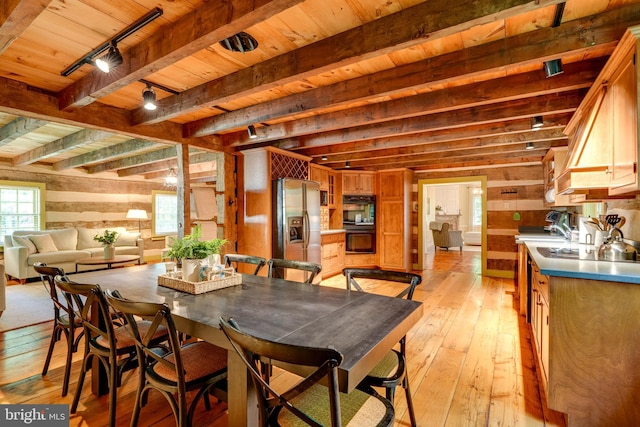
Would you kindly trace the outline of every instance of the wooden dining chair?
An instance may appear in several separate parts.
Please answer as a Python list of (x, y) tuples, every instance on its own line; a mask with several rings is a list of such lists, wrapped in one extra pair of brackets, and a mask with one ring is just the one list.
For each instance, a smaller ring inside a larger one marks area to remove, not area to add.
[(80, 342), (84, 335), (81, 318), (74, 315), (73, 306), (69, 306), (66, 299), (61, 295), (59, 295), (55, 283), (55, 276), (66, 277), (64, 270), (60, 268), (47, 265), (43, 263), (34, 263), (33, 268), (40, 276), (42, 282), (48, 292), (53, 303), (54, 314), (52, 335), (42, 373), (43, 376), (47, 374), (55, 345), (61, 338), (64, 334), (67, 345), (67, 352), (63, 379), (62, 396), (66, 396), (68, 392), (69, 380), (73, 354), (77, 351)]
[[(84, 355), (74, 399), (70, 408), (70, 413), (74, 414), (77, 409), (87, 371), (91, 368), (92, 361), (95, 356), (107, 373), (109, 392), (109, 426), (116, 426), (116, 405), (117, 389), (121, 382), (122, 376), (125, 371), (137, 367), (138, 359), (135, 345), (130, 335), (120, 322), (125, 322), (119, 314), (112, 311), (100, 286), (96, 284), (83, 284), (72, 282), (65, 277), (55, 276), (55, 284), (63, 293), (69, 306), (73, 308), (75, 316), (81, 318), (85, 337), (85, 346)], [(164, 327), (154, 329), (153, 341), (158, 347), (162, 342), (167, 340), (167, 331)], [(152, 325), (148, 320), (136, 320), (137, 327), (146, 331), (150, 329)]]
[(224, 263), (226, 267), (233, 267), (237, 272), (243, 264), (255, 265), (255, 270), (253, 271), (253, 275), (258, 275), (259, 271), (266, 265), (267, 261), (266, 259), (261, 257), (241, 254), (226, 254), (224, 257)]
[[(367, 387), (384, 387), (386, 391), (386, 397), (393, 404), (396, 386), (400, 385), (404, 388), (407, 401), (407, 406), (412, 426), (416, 426), (416, 419), (408, 380), (406, 356), (406, 336), (400, 340), (400, 350), (389, 351), (385, 356), (363, 380), (360, 386)], [(346, 280), (346, 286), (348, 290), (365, 291), (362, 286), (357, 280), (362, 279), (391, 282), (402, 284), (402, 289), (395, 297), (412, 300), (416, 286), (421, 283), (422, 277), (417, 274), (387, 270), (358, 268), (346, 268), (342, 270)]]
[[(338, 391), (338, 366), (342, 363), (343, 355), (335, 349), (308, 347), (275, 342), (242, 332), (235, 320), (220, 318), (220, 327), (248, 369), (257, 394), (260, 426), (285, 426), (307, 424), (313, 426), (392, 426), (394, 419), (394, 409), (390, 402), (370, 388), (365, 390), (356, 389), (347, 394)], [(261, 376), (259, 361), (262, 357), (290, 365), (300, 365), (311, 371), (307, 376), (285, 391), (277, 391)]]
[[(312, 284), (315, 277), (320, 273), (322, 266), (316, 263), (303, 261), (281, 259), (277, 258), (271, 258), (268, 262), (268, 277), (273, 278), (279, 278), (296, 281), (303, 283)], [(298, 274), (295, 273), (296, 269)]]
[[(206, 410), (210, 409), (208, 397), (209, 391), (217, 386), (226, 391), (227, 365), (227, 350), (209, 343), (198, 341), (182, 344), (175, 326), (170, 309), (166, 304), (133, 301), (125, 299), (116, 291), (105, 290), (108, 303), (127, 318), (126, 326), (136, 346), (141, 367), (138, 376), (139, 380), (131, 423), (132, 427), (137, 425), (141, 409), (145, 404), (147, 395), (150, 390), (156, 390), (166, 398), (173, 412), (178, 426), (182, 427), (191, 426), (195, 409), (200, 398), (204, 398)], [(159, 328), (165, 328), (168, 332), (169, 352), (159, 352), (153, 338)], [(135, 321), (136, 316), (152, 319), (152, 326), (146, 330), (142, 330)], [(198, 390), (188, 406), (187, 404), (187, 391)]]

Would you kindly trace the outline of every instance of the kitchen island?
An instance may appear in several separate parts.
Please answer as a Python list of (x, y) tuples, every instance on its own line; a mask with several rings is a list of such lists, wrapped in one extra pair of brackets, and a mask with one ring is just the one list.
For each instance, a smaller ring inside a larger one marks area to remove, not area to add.
[(595, 247), (581, 244), (573, 246), (579, 250), (576, 260), (546, 256), (538, 248), (570, 248), (571, 243), (563, 239), (537, 240), (520, 236), (517, 239), (522, 254), (519, 267), (519, 281), (521, 302), (531, 326), (533, 351), (537, 356), (543, 394), (547, 399), (549, 408), (566, 413), (568, 426), (636, 426), (640, 421), (640, 368), (640, 350), (640, 262), (622, 262), (600, 261), (592, 259)]

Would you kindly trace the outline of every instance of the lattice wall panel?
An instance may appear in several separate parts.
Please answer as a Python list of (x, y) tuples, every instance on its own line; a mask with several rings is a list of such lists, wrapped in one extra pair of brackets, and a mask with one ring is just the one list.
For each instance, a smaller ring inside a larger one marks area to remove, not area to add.
[(308, 179), (309, 175), (309, 166), (308, 161), (276, 153), (271, 153), (271, 179), (286, 178)]

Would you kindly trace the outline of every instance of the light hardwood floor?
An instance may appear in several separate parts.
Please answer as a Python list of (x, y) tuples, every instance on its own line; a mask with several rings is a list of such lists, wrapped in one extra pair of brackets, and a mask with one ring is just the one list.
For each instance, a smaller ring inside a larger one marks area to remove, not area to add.
[[(424, 316), (408, 335), (408, 367), (416, 414), (420, 426), (561, 426), (565, 424), (559, 414), (546, 408), (540, 397), (529, 333), (523, 318), (516, 313), (515, 288), (513, 279), (484, 278), (480, 276), (480, 252), (438, 252), (430, 256), (414, 299), (424, 302)], [(78, 353), (73, 365), (69, 395), (60, 398), (64, 361), (64, 342), (57, 345), (48, 375), (44, 377), (40, 375), (48, 344), (51, 322), (0, 334), (0, 403), (71, 403), (76, 386), (80, 363)], [(106, 396), (98, 398), (92, 396), (86, 383), (77, 414), (71, 416), (70, 426), (106, 426), (108, 402)], [(149, 404), (142, 411), (140, 426), (175, 426), (171, 411), (161, 396), (152, 394)], [(118, 394), (118, 425), (128, 426), (135, 390), (135, 371), (126, 374)], [(226, 405), (222, 402), (206, 412), (202, 406), (193, 425), (219, 427), (227, 426)], [(409, 425), (405, 397), (400, 387), (396, 396), (396, 427)], [(368, 290), (393, 295), (394, 288), (379, 283), (371, 283)], [(344, 287), (344, 277), (336, 276), (324, 281), (322, 285)], [(291, 382), (291, 375), (277, 371), (273, 384)]]

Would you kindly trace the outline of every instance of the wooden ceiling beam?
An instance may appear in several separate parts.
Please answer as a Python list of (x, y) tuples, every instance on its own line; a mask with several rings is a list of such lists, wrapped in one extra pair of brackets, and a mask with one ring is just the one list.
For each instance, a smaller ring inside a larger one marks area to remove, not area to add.
[[(601, 59), (565, 65), (565, 73), (550, 79), (546, 79), (542, 70), (538, 71), (513, 75), (493, 80), (490, 84), (479, 82), (415, 95), (309, 117), (257, 129), (258, 138), (260, 142), (278, 139), (284, 134), (290, 137), (300, 136), (312, 133), (351, 128), (356, 126), (445, 112), (538, 96), (590, 87), (605, 62)], [(250, 139), (246, 132), (237, 132), (222, 136), (225, 145), (238, 146), (255, 143), (256, 139)]]
[(46, 8), (52, 0), (2, 0), (0, 3), (0, 55), (21, 35)]
[(200, 7), (194, 10), (177, 21), (161, 29), (145, 40), (122, 53), (123, 62), (118, 68), (118, 72), (107, 74), (95, 70), (58, 93), (60, 110), (64, 110), (86, 106), (96, 100), (177, 62), (193, 54), (302, 2), (302, 0), (215, 0), (206, 2)]
[(376, 147), (374, 144), (364, 143), (358, 152), (345, 152), (338, 154), (332, 154), (328, 160), (320, 164), (331, 167), (333, 163), (341, 163), (345, 161), (372, 160), (386, 158), (395, 158), (399, 156), (436, 154), (442, 152), (505, 146), (509, 145), (541, 142), (548, 141), (564, 141), (565, 146), (567, 142), (567, 137), (560, 128), (537, 130), (520, 133), (452, 140), (441, 142), (426, 142), (412, 135), (406, 138), (411, 140), (402, 146), (391, 148)]
[[(440, 170), (446, 170), (450, 172), (453, 170), (471, 170), (492, 167), (515, 167), (519, 164), (540, 164), (543, 157), (547, 152), (543, 150), (531, 150), (522, 155), (512, 155), (501, 157), (489, 156), (485, 156), (471, 160), (467, 159), (461, 159), (457, 161), (448, 162), (445, 166), (440, 160), (429, 163), (425, 163), (421, 165), (413, 165), (412, 168), (415, 172), (435, 171)], [(406, 167), (404, 166), (396, 166), (399, 167)]]
[(128, 154), (153, 147), (157, 147), (156, 143), (149, 141), (137, 139), (134, 139), (92, 151), (88, 153), (69, 158), (52, 164), (53, 169), (57, 171), (83, 166), (88, 164), (102, 162)]
[(37, 161), (63, 153), (79, 147), (85, 146), (93, 143), (113, 136), (112, 133), (103, 131), (87, 129), (79, 131), (43, 145), (19, 155), (13, 159), (13, 166), (23, 166), (37, 162)]
[(470, 3), (465, 0), (430, 0), (319, 41), (185, 91), (180, 94), (157, 101), (158, 109), (151, 112), (143, 108), (132, 111), (132, 124), (147, 124), (169, 119), (194, 110), (224, 102), (318, 74), (342, 66), (388, 53), (398, 49), (408, 48), (427, 41), (454, 34), (476, 26), (561, 2), (560, 0), (545, 0), (533, 2), (529, 0), (505, 0), (498, 2), (491, 0), (480, 0)]
[[(165, 172), (169, 169), (178, 167), (178, 162), (176, 157), (175, 148), (174, 149), (173, 158), (166, 159), (161, 161), (153, 162), (144, 162), (146, 164), (134, 165), (124, 168), (118, 168), (118, 175), (121, 177), (136, 175), (144, 175), (150, 172), (164, 170)], [(217, 153), (201, 152), (199, 153), (190, 153), (189, 160), (190, 166), (200, 163), (209, 162), (217, 160)]]
[(162, 149), (138, 155), (110, 161), (90, 166), (86, 168), (88, 173), (91, 174), (108, 171), (121, 169), (161, 161), (172, 158), (175, 158), (176, 154), (176, 147), (168, 147)]
[(143, 125), (135, 127), (130, 125), (130, 111), (96, 103), (71, 112), (61, 111), (58, 107), (58, 99), (26, 84), (12, 80), (0, 77), (0, 111), (18, 116), (22, 116), (74, 126), (108, 131), (133, 138), (138, 138), (167, 144), (185, 143), (206, 150), (224, 150), (219, 138), (213, 136), (201, 138), (184, 138), (182, 134), (182, 126), (176, 123), (165, 122), (147, 126)]
[[(326, 146), (312, 144), (309, 149), (303, 141), (300, 146), (304, 148), (298, 150), (289, 148), (290, 150), (303, 155), (314, 158), (317, 163), (323, 165), (328, 162), (318, 159), (322, 156), (328, 156), (330, 160), (335, 155), (357, 153), (363, 150), (390, 149), (414, 145), (442, 143), (459, 140), (486, 137), (499, 137), (503, 135), (517, 135), (513, 138), (518, 138), (518, 134), (531, 132), (531, 119), (527, 118), (509, 121), (505, 121), (476, 125), (475, 124), (459, 128), (421, 132), (392, 137), (377, 138), (366, 141), (351, 142)], [(543, 131), (553, 130), (555, 132), (563, 129), (572, 114), (562, 114), (545, 118)], [(279, 148), (288, 149), (279, 145)]]
[(19, 117), (0, 128), (0, 147), (1, 147), (37, 129), (46, 125), (48, 121), (29, 118)]
[(549, 27), (449, 53), (334, 84), (283, 97), (219, 115), (198, 120), (185, 124), (185, 136), (201, 136), (302, 113), (310, 113), (322, 108), (334, 107), (357, 101), (363, 101), (383, 96), (389, 96), (402, 91), (423, 89), (430, 85), (442, 85), (463, 78), (467, 78), (516, 66), (521, 66), (533, 63), (541, 63), (545, 60), (579, 53), (589, 57), (609, 54), (628, 26), (640, 23), (640, 9), (635, 5), (568, 22), (554, 28)]

